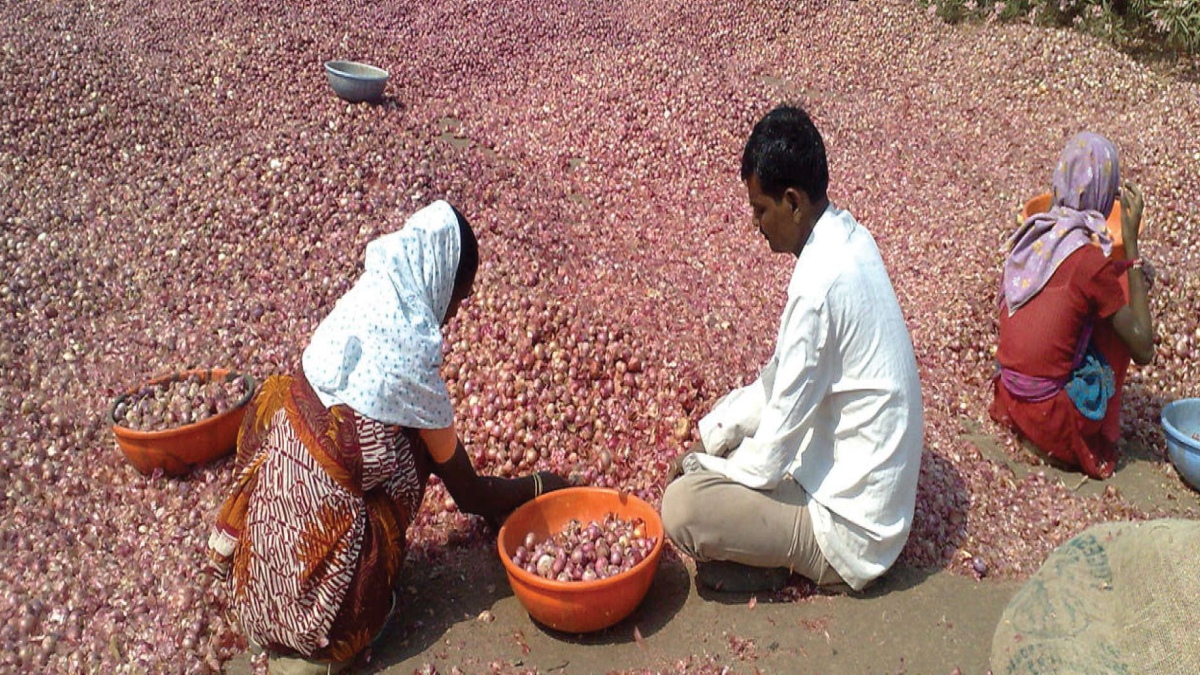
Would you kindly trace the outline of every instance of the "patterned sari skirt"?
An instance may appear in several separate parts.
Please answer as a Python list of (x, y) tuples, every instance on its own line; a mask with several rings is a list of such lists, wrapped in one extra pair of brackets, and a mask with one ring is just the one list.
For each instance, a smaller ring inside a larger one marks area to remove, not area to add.
[(420, 440), (414, 432), (365, 418), (342, 404), (326, 409), (303, 375), (269, 377), (248, 408), (238, 439), (235, 485), (220, 511), (209, 544), (209, 555), (215, 569), (230, 580), (231, 606), (248, 638), (269, 651), (321, 661), (346, 661), (361, 652), (382, 628), (394, 609), (391, 589), (398, 578), (406, 547), (405, 533), (422, 500), (427, 472), (418, 456)]

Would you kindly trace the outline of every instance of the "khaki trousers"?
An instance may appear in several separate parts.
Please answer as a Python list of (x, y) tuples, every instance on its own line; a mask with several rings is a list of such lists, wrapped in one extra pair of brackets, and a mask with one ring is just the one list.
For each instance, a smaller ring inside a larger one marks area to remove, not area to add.
[(748, 488), (716, 472), (696, 471), (679, 477), (669, 485), (662, 498), (661, 511), (666, 534), (675, 545), (698, 561), (729, 561), (761, 568), (787, 568), (821, 585), (845, 584), (843, 580), (824, 557), (815, 539), (805, 490), (789, 477), (785, 479), (773, 491), (761, 491)]

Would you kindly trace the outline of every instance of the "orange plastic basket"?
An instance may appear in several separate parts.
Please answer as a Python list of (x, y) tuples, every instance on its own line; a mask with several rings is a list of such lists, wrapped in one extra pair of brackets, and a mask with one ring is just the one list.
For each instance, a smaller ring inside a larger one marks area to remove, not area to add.
[[(656, 510), (646, 502), (632, 495), (609, 489), (592, 487), (572, 487), (543, 495), (521, 506), (507, 518), (498, 535), (498, 550), (514, 593), (531, 617), (546, 626), (562, 632), (583, 633), (601, 630), (617, 623), (631, 614), (646, 595), (657, 570), (664, 542), (662, 521)], [(569, 582), (549, 580), (527, 572), (512, 562), (511, 558), (528, 533), (532, 531), (539, 540), (559, 532), (573, 519), (585, 522), (602, 519), (610, 512), (625, 520), (637, 518), (645, 522), (646, 536), (656, 538), (656, 542), (647, 557), (625, 573), (603, 579)]]
[[(1113, 208), (1107, 216), (1106, 222), (1113, 245), (1111, 257), (1118, 260), (1125, 260), (1125, 252), (1123, 240), (1120, 205), (1119, 198), (1114, 203)], [(1030, 216), (1047, 211), (1050, 207), (1052, 194), (1048, 192), (1034, 197), (1026, 202), (1018, 217), (1019, 222), (1023, 223)]]
[(196, 423), (160, 431), (144, 432), (119, 425), (115, 417), (116, 406), (123, 400), (146, 386), (156, 385), (197, 374), (205, 381), (228, 378), (232, 372), (226, 368), (188, 370), (157, 377), (140, 386), (128, 390), (114, 401), (108, 415), (117, 443), (128, 462), (144, 474), (150, 475), (157, 469), (170, 476), (182, 475), (195, 466), (205, 464), (225, 456), (235, 449), (239, 429), (248, 403), (256, 390), (253, 378), (245, 374), (234, 375), (245, 379), (247, 394), (226, 412), (206, 418)]

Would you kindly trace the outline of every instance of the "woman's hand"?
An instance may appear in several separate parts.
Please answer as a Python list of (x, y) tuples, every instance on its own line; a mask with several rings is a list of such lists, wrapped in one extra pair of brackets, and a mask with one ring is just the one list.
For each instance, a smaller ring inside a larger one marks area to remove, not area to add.
[(565, 478), (553, 472), (547, 471), (542, 471), (537, 474), (541, 481), (542, 494), (544, 494), (568, 487), (572, 487), (572, 483)]
[(1144, 207), (1144, 199), (1139, 187), (1127, 181), (1120, 189), (1121, 218), (1123, 242), (1127, 258), (1133, 259), (1137, 257), (1137, 241), (1141, 225)]
[(556, 473), (548, 471), (541, 471), (525, 477), (500, 480), (505, 480), (506, 489), (515, 495), (514, 500), (509, 502), (512, 508), (496, 511), (491, 511), (484, 516), (493, 529), (498, 529), (516, 507), (541, 495), (571, 486), (569, 481)]
[(448, 491), (461, 511), (486, 518), (493, 523), (501, 523), (510, 511), (539, 495), (569, 486), (569, 482), (557, 474), (547, 471), (512, 479), (490, 476), (481, 476), (475, 470), (461, 441), (457, 441), (453, 455), (445, 462), (431, 461), (430, 470), (442, 479)]

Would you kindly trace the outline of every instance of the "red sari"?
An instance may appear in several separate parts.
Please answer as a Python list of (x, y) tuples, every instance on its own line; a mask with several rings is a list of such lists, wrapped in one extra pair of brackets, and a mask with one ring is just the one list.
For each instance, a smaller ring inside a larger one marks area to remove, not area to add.
[(303, 376), (268, 378), (249, 407), (238, 439), (237, 478), (231, 495), (221, 508), (210, 543), (210, 556), (218, 571), (230, 574), (232, 607), (249, 638), (270, 652), (299, 655), (317, 661), (347, 661), (367, 647), (393, 610), (390, 590), (397, 579), (406, 548), (405, 532), (421, 502), (427, 474), (415, 453), (421, 440), (414, 434), (361, 416), (342, 404), (326, 409)]
[(1120, 412), (1123, 381), (1131, 358), (1128, 348), (1112, 327), (1110, 318), (1128, 302), (1118, 262), (1106, 257), (1097, 246), (1084, 246), (1065, 258), (1042, 290), (1011, 315), (1003, 304), (1000, 313), (999, 343), (996, 357), (1002, 367), (1033, 377), (1057, 379), (1070, 375), (1079, 338), (1089, 320), (1093, 323), (1092, 342), (1113, 370), (1115, 389), (1102, 420), (1084, 418), (1066, 392), (1061, 390), (1045, 401), (1033, 402), (1017, 399), (997, 378), (994, 383), (994, 400), (989, 412), (994, 420), (1016, 430), (1044, 453), (1095, 478), (1107, 478), (1115, 469), (1120, 428)]

